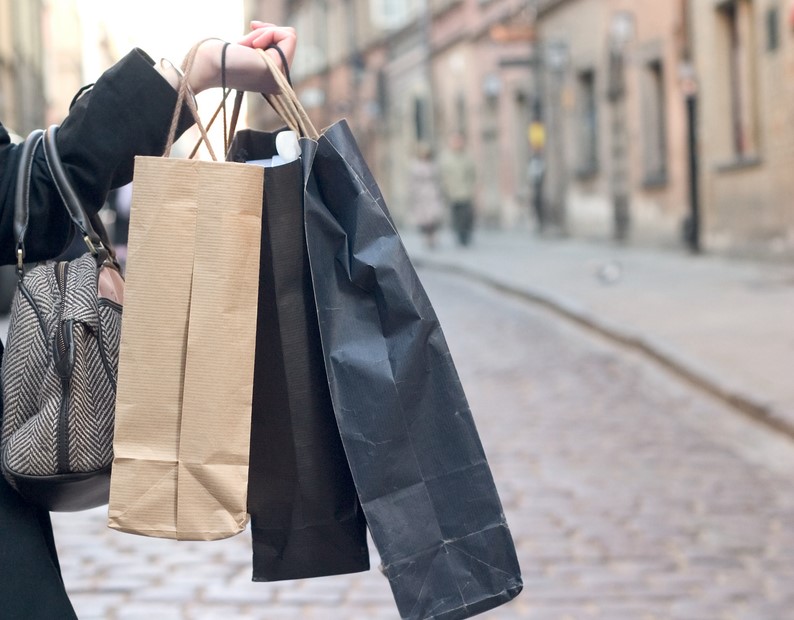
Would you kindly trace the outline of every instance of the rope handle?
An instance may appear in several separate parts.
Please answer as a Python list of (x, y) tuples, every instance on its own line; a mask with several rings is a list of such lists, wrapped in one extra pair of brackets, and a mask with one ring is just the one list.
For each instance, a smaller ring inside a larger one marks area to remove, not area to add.
[[(228, 152), (228, 147), (235, 131), (244, 93), (243, 91), (236, 91), (233, 113), (229, 122), (228, 133), (225, 130), (224, 141), (225, 152)], [(208, 133), (219, 114), (223, 113), (225, 117), (225, 106), (226, 102), (233, 89), (229, 89), (224, 95), (220, 103), (206, 125), (205, 129)], [(196, 156), (201, 145), (205, 140), (200, 136), (187, 158), (192, 159)]]
[(274, 59), (265, 51), (265, 50), (257, 49), (272, 75), (280, 92), (272, 94), (262, 94), (277, 114), (292, 130), (297, 132), (300, 136), (309, 138), (313, 140), (318, 140), (320, 135), (300, 102), (287, 77), (282, 72)]
[(183, 74), (180, 80), (176, 103), (163, 156), (168, 158), (174, 143), (178, 124), (183, 105), (187, 105), (201, 134), (201, 139), (206, 145), (213, 161), (218, 161), (208, 136), (207, 131), (200, 118), (194, 96), (190, 89), (188, 78), (190, 76), (199, 47), (209, 39), (205, 39), (196, 43), (187, 54), (183, 62), (182, 69)]
[[(225, 103), (232, 89), (225, 89), (225, 54), (227, 43), (225, 43), (222, 53), (222, 71), (223, 93), (222, 100), (205, 127), (199, 116), (194, 97), (189, 87), (188, 78), (192, 70), (199, 46), (209, 39), (204, 39), (193, 46), (183, 61), (183, 72), (178, 91), (177, 101), (168, 136), (164, 156), (169, 157), (174, 141), (182, 106), (186, 103), (202, 135), (188, 157), (195, 157), (202, 142), (206, 145), (213, 160), (218, 161), (210, 141), (207, 132), (222, 111), (224, 119), (224, 147), (227, 152), (236, 126), (244, 93), (237, 90), (231, 121), (227, 132)], [(283, 51), (275, 44), (267, 49), (275, 49), (282, 61), (283, 70), (265, 50), (257, 48), (279, 89), (278, 93), (262, 95), (288, 127), (301, 136), (315, 140), (319, 139), (319, 134), (299, 100), (292, 86), (287, 60)]]
[(228, 41), (223, 44), (221, 56), (221, 70), (222, 92), (223, 96), (222, 101), (223, 123), (224, 149), (224, 154), (228, 152), (230, 137), (227, 127), (227, 117), (225, 103), (228, 94), (227, 91), (227, 85), (226, 62), (227, 50), (230, 44)]
[(292, 80), (291, 80), (289, 64), (285, 54), (281, 48), (276, 44), (272, 44), (266, 48), (266, 51), (271, 49), (275, 50), (278, 54), (282, 62), (282, 69), (285, 76), (286, 80), (290, 87), (293, 87)]
[[(270, 97), (274, 98), (276, 112), (289, 128), (299, 134), (316, 139), (319, 135), (299, 102), (295, 105), (289, 104), (282, 94), (269, 95), (261, 94), (273, 106)], [(297, 101), (292, 85), (287, 58), (281, 48), (274, 44), (266, 49), (274, 49), (281, 57), (283, 72), (262, 49), (258, 50), (269, 60), (268, 67), (280, 89), (284, 90), (284, 80), (286, 80), (286, 88), (292, 93), (292, 97)], [(224, 144), (227, 153), (235, 131), (244, 95), (244, 91), (237, 91), (228, 129), (224, 121)], [(214, 112), (206, 126), (207, 132), (212, 126), (220, 113), (226, 114), (225, 103), (232, 89), (224, 91), (222, 100)], [(195, 157), (203, 141), (199, 139), (190, 154), (190, 158)]]

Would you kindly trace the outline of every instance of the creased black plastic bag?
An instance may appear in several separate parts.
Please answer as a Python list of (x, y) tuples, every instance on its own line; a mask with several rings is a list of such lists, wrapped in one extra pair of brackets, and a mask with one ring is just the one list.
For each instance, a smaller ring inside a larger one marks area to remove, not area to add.
[[(255, 581), (275, 581), (363, 571), (369, 568), (365, 522), (338, 434), (324, 366), (303, 231), (303, 199), (301, 166), (299, 161), (265, 170), (259, 295), (249, 471), (248, 508), (252, 521), (253, 553), (253, 577)], [(238, 131), (230, 148), (229, 159), (236, 161), (268, 158), (275, 154), (274, 134), (252, 130)]]
[(511, 600), (523, 587), (514, 546), (468, 404), (437, 318), (391, 220), (376, 184), (364, 161), (344, 120), (327, 129), (317, 141), (302, 140), (306, 237), (324, 357), (338, 427), (362, 507), (402, 618), (449, 620), (469, 617)]

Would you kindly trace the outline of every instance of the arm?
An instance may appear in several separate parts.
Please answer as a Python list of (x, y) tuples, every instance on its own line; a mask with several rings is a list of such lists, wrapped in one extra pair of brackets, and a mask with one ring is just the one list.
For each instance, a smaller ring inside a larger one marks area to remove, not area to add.
[[(110, 189), (126, 184), (132, 179), (135, 155), (161, 155), (176, 102), (177, 73), (155, 68), (153, 60), (140, 50), (134, 50), (102, 75), (91, 90), (78, 99), (58, 132), (58, 145), (63, 163), (87, 210), (93, 214), (101, 208)], [(39, 148), (34, 162), (31, 186), (30, 220), (26, 242), (26, 261), (36, 261), (59, 255), (71, 237), (71, 224), (49, 176), (43, 154)], [(238, 89), (272, 91), (275, 87), (261, 59), (252, 47), (265, 47), (273, 43), (279, 44), (291, 61), (295, 47), (295, 31), (256, 22), (251, 33), (227, 50), (227, 74), (229, 86)], [(9, 143), (7, 134), (0, 125), (0, 264), (15, 263), (15, 242), (13, 236), (13, 217), (18, 149)], [(194, 92), (220, 85), (220, 41), (208, 41), (200, 47), (191, 81)], [(192, 124), (192, 117), (183, 109), (179, 128), (182, 132)]]
[[(87, 210), (93, 213), (99, 210), (111, 186), (127, 181), (131, 178), (134, 154), (155, 154), (159, 148), (176, 102), (176, 93), (153, 69), (151, 59), (136, 49), (100, 77), (92, 89), (77, 101), (64, 121), (58, 134), (58, 145), (64, 166)], [(31, 262), (50, 258), (60, 253), (71, 237), (71, 222), (51, 181), (42, 149), (38, 148), (33, 164), (30, 194), (30, 217), (26, 242), (26, 261)], [(15, 241), (13, 237), (13, 217), (19, 147), (10, 146), (3, 149), (0, 160), (0, 264), (15, 263)]]

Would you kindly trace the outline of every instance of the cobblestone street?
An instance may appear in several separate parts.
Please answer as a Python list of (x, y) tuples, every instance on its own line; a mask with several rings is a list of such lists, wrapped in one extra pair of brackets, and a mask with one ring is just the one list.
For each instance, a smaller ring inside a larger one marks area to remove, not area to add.
[[(470, 401), (518, 549), (525, 582), (524, 592), (510, 604), (482, 616), (495, 619), (578, 620), (794, 620), (794, 444), (668, 374), (655, 365), (541, 309), (454, 276), (424, 270), (421, 276), (439, 315)], [(377, 570), (377, 556), (369, 573), (302, 581), (265, 584), (251, 584), (250, 541), (246, 535), (215, 543), (178, 543), (132, 536), (106, 530), (104, 509), (82, 513), (53, 515), (64, 577), (81, 620), (275, 620), (305, 618), (329, 620), (374, 620), (399, 618), (386, 581)]]

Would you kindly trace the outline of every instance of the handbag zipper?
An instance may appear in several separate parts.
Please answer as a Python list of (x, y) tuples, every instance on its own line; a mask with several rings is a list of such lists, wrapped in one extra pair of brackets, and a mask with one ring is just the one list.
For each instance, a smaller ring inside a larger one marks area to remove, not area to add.
[[(57, 434), (58, 442), (57, 449), (58, 471), (64, 473), (69, 472), (68, 443), (68, 424), (67, 417), (71, 383), (71, 377), (61, 377), (62, 394), (59, 413)], [(56, 281), (61, 297), (58, 320), (56, 331), (56, 345), (61, 358), (65, 357), (67, 353), (67, 346), (65, 341), (63, 320), (66, 290), (66, 285), (69, 261), (61, 261), (55, 265), (55, 273)]]

